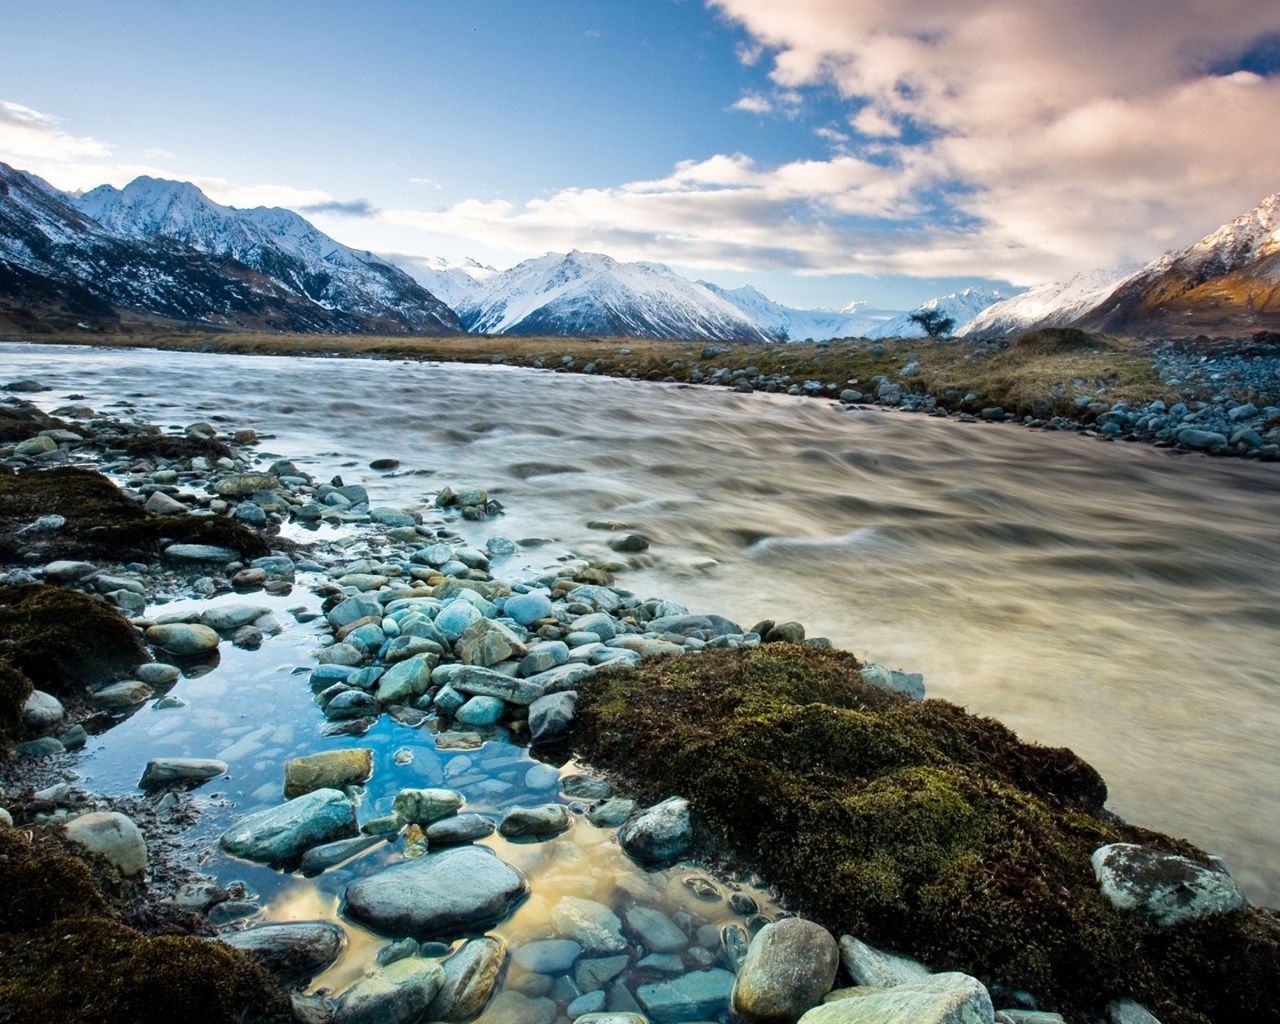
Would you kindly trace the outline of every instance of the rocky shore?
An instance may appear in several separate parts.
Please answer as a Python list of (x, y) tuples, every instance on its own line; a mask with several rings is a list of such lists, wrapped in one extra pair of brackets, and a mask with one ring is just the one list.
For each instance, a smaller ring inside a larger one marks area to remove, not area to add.
[[(1070, 752), (1024, 745), (1000, 726), (925, 697), (921, 677), (857, 661), (789, 620), (744, 625), (616, 587), (612, 566), (569, 557), (536, 574), (503, 572), (522, 544), (495, 533), (475, 547), (457, 530), (459, 520), (501, 524), (502, 507), (481, 489), (441, 489), (421, 508), (372, 508), (362, 483), (317, 480), (290, 461), (257, 456), (255, 436), (196, 422), (178, 436), (72, 404), (49, 415), (12, 399), (0, 406), (0, 514), (8, 572), (0, 596), (0, 731), (15, 753), (0, 769), (4, 889), (35, 894), (0, 921), (0, 1009), (16, 1020), (305, 1020), (606, 1024), (721, 1019), (847, 1024), (894, 1021), (1026, 1022), (1277, 1019), (1280, 922), (1248, 905), (1222, 866), (1188, 844), (1126, 825), (1106, 812), (1103, 780)], [(340, 919), (262, 923), (253, 897), (205, 877), (181, 838), (210, 803), (198, 794), (229, 770), (226, 760), (152, 755), (130, 801), (77, 788), (74, 748), (143, 707), (181, 706), (174, 689), (230, 648), (258, 651), (286, 626), (270, 600), (304, 589), (321, 603), (289, 613), (314, 631), (310, 671), (273, 685), (310, 687), (323, 751), (281, 757), (275, 791), (237, 811), (216, 842), (224, 855), (325, 882), (340, 896)], [(352, 926), (383, 938), (366, 973), (335, 991), (308, 985), (343, 957)], [(396, 748), (394, 765), (423, 765), (425, 784), (378, 789), (388, 723), (414, 739)], [(772, 905), (707, 864), (761, 873), (783, 900)], [(557, 887), (521, 866), (519, 855), (544, 851), (565, 865)], [(621, 560), (646, 550), (647, 537), (620, 533), (611, 545)], [(493, 932), (515, 912), (539, 922), (505, 938)], [(329, 541), (286, 540), (320, 524), (340, 532)], [(91, 959), (101, 970), (73, 978), (62, 957)], [(157, 600), (195, 598), (189, 610), (163, 614)]]

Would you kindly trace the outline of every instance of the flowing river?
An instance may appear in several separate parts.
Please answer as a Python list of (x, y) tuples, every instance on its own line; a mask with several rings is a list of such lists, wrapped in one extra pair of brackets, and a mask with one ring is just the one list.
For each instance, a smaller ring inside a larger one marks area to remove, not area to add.
[[(126, 398), (142, 419), (177, 427), (204, 418), (267, 435), (261, 449), (294, 460), (321, 479), (336, 473), (368, 487), (374, 504), (418, 507), (444, 485), (485, 487), (507, 507), (496, 522), (457, 524), (467, 537), (547, 538), (548, 547), (525, 550), (531, 565), (560, 551), (614, 558), (596, 521), (622, 523), (653, 541), (616, 585), (751, 624), (762, 618), (793, 619), (863, 658), (923, 673), (928, 693), (1004, 721), (1027, 740), (1070, 747), (1099, 769), (1110, 785), (1110, 808), (1135, 823), (1180, 835), (1223, 857), (1253, 902), (1280, 906), (1280, 473), (1276, 467), (1040, 432), (838, 407), (833, 402), (486, 366), (209, 355), (0, 345), (0, 380), (34, 377), (54, 389), (36, 397), (48, 409), (75, 393), (105, 412)], [(121, 753), (141, 731), (136, 718), (91, 743), (84, 770), (96, 784), (133, 782), (140, 762)], [(246, 702), (290, 685), (309, 701), (303, 680), (251, 668), (261, 656), (232, 651)], [(294, 728), (281, 725), (254, 740), (261, 782), (277, 785)], [(402, 461), (392, 475), (366, 468), (382, 456)], [(267, 724), (259, 707), (243, 735)]]

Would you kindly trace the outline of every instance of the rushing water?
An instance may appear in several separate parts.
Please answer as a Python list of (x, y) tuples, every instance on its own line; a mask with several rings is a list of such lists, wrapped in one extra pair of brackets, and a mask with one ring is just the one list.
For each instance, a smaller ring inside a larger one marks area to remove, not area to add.
[[(1070, 747), (1099, 768), (1110, 785), (1112, 809), (1134, 822), (1184, 836), (1223, 857), (1254, 902), (1280, 905), (1280, 546), (1276, 529), (1280, 476), (1275, 467), (1000, 426), (970, 425), (879, 411), (844, 411), (830, 402), (492, 367), (151, 353), (0, 345), (0, 378), (36, 377), (55, 390), (36, 397), (50, 408), (75, 391), (100, 407), (127, 396), (142, 418), (174, 426), (217, 415), (272, 437), (262, 445), (326, 478), (336, 471), (367, 485), (376, 504), (414, 506), (443, 485), (484, 486), (508, 508), (497, 522), (459, 525), (468, 536), (545, 537), (554, 543), (521, 556), (540, 565), (559, 549), (605, 557), (610, 534), (588, 526), (597, 519), (625, 523), (654, 541), (618, 585), (732, 617), (746, 627), (761, 618), (794, 619), (863, 657), (924, 674), (929, 693), (1003, 720), (1027, 739)], [(264, 728), (281, 687), (251, 666), (287, 673), (290, 667), (233, 652), (244, 663), (244, 736)], [(279, 781), (279, 760), (299, 744), (292, 712), (255, 739), (261, 775), (234, 787), (240, 794)], [(137, 717), (99, 742), (102, 773)], [(370, 460), (391, 456), (403, 463), (393, 475), (367, 470)], [(208, 714), (237, 715), (224, 701)]]

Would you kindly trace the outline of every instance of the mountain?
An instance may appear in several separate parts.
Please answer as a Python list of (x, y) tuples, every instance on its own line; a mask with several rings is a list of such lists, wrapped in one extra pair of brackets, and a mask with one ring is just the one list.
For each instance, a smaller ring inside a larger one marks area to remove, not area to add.
[(398, 267), (454, 310), (477, 305), (489, 281), (500, 272), (469, 257), (454, 261), (443, 257), (427, 257), (402, 254), (387, 254), (386, 259)]
[(214, 203), (193, 184), (142, 176), (129, 183), (123, 190), (105, 184), (81, 195), (65, 194), (64, 199), (117, 237), (142, 241), (169, 240), (210, 255), (230, 258), (261, 274), (281, 287), (326, 309), (368, 322), (368, 330), (440, 334), (461, 329), (453, 310), (397, 267), (373, 254), (344, 247), (289, 209), (261, 207), (243, 210)]
[(456, 310), (468, 331), (490, 334), (594, 336), (766, 341), (773, 337), (768, 330), (749, 319), (739, 308), (702, 285), (679, 276), (663, 265), (644, 263), (619, 263), (606, 255), (573, 251), (567, 254), (549, 253), (492, 276), (475, 299)]
[(1128, 264), (1118, 267), (1081, 272), (1066, 281), (1038, 285), (1021, 294), (990, 305), (957, 331), (956, 335), (975, 339), (992, 338), (1026, 331), (1033, 328), (1068, 325), (1093, 309), (1113, 292), (1119, 283), (1141, 269), (1141, 264)]
[(956, 321), (952, 331), (958, 335), (970, 321), (985, 309), (1002, 298), (1001, 293), (993, 289), (972, 288), (931, 299), (912, 311), (900, 314), (878, 326), (866, 336), (873, 338), (907, 338), (924, 337), (926, 333), (917, 323), (910, 319), (911, 313), (929, 310), (939, 310)]
[(773, 337), (796, 341), (809, 340), (818, 341), (836, 338), (865, 337), (898, 314), (897, 310), (885, 310), (866, 307), (864, 303), (854, 302), (842, 310), (794, 308), (775, 302), (753, 287), (745, 286), (734, 289), (725, 289), (706, 281), (697, 281), (698, 284), (731, 303), (753, 322)]

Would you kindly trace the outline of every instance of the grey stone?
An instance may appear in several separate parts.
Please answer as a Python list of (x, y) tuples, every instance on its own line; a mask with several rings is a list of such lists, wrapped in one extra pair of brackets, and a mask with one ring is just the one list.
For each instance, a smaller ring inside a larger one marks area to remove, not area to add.
[(639, 986), (636, 991), (636, 998), (650, 1019), (657, 1024), (671, 1024), (676, 1021), (714, 1019), (726, 1011), (735, 979), (732, 973), (719, 967), (708, 970), (688, 973), (677, 978)]
[(881, 664), (864, 665), (860, 672), (860, 677), (864, 682), (882, 689), (902, 693), (915, 699), (923, 699), (925, 694), (923, 675), (918, 673), (907, 673), (891, 669)]
[(461, 598), (456, 598), (441, 609), (434, 621), (435, 629), (450, 643), (457, 642), (472, 625), (484, 620), (484, 615), (470, 602)]
[(496, 827), (492, 819), (480, 814), (472, 813), (461, 813), (432, 823), (425, 830), (425, 836), (430, 847), (454, 845), (471, 842), (488, 836), (494, 833)]
[(599, 1012), (604, 1010), (606, 1003), (606, 992), (601, 989), (593, 992), (587, 992), (570, 1002), (566, 1010), (567, 1015), (573, 1019), (586, 1014)]
[(326, 843), (308, 850), (303, 854), (298, 870), (305, 875), (318, 874), (340, 864), (385, 842), (384, 836), (375, 835), (363, 835), (352, 838)]
[(561, 804), (545, 804), (533, 807), (514, 807), (507, 810), (499, 825), (498, 831), (505, 837), (540, 837), (549, 838), (566, 830), (571, 823), (567, 808)]
[(606, 984), (626, 969), (630, 962), (630, 957), (625, 954), (611, 957), (582, 959), (575, 965), (574, 979), (580, 991), (587, 992), (603, 989)]
[(649, 1019), (640, 1013), (608, 1011), (608, 1012), (583, 1014), (573, 1020), (572, 1024), (650, 1024)]
[(849, 997), (831, 1001), (807, 1011), (799, 1020), (804, 1024), (896, 1024), (905, 1020), (915, 1024), (994, 1024), (994, 1009), (986, 989), (975, 979), (963, 974), (949, 972), (929, 976), (925, 979), (886, 989), (864, 989)]
[(164, 550), (164, 557), (174, 561), (189, 562), (227, 563), (236, 560), (238, 556), (234, 550), (220, 546), (197, 544), (172, 544)]
[(43, 571), (43, 577), (47, 582), (60, 584), (74, 582), (97, 572), (97, 567), (90, 562), (58, 560), (47, 564)]
[(144, 505), (145, 509), (159, 515), (171, 515), (184, 514), (189, 511), (186, 505), (172, 497), (162, 491), (157, 490), (151, 493)]
[(516, 679), (488, 668), (473, 666), (462, 666), (460, 671), (455, 672), (448, 681), (453, 689), (466, 694), (497, 697), (514, 704), (529, 705), (545, 694), (544, 686), (535, 679)]
[(692, 824), (687, 800), (679, 797), (671, 797), (647, 809), (627, 823), (619, 830), (618, 837), (622, 846), (631, 856), (642, 864), (655, 866), (668, 864), (680, 858), (687, 852), (692, 841)]
[(561, 641), (544, 641), (531, 646), (519, 666), (519, 674), (526, 677), (539, 674), (564, 664), (568, 661), (570, 653), (568, 645)]
[(557, 1005), (553, 1000), (543, 997), (532, 997), (513, 990), (506, 990), (495, 996), (483, 1014), (478, 1020), (476, 1024), (552, 1024), (557, 1015)]
[(731, 621), (716, 615), (686, 615), (667, 616), (652, 619), (645, 628), (656, 633), (672, 633), (684, 635), (697, 631), (708, 637), (739, 635), (743, 633), (742, 628)]
[(577, 692), (571, 690), (539, 697), (529, 705), (529, 725), (532, 742), (536, 744), (554, 743), (561, 740), (568, 734), (576, 714)]
[(58, 446), (52, 438), (45, 436), (37, 436), (17, 443), (14, 447), (15, 454), (28, 457), (45, 454), (56, 450)]
[(792, 1021), (818, 1004), (833, 986), (840, 962), (836, 940), (820, 925), (798, 918), (789, 918), (765, 925), (753, 938), (735, 984), (731, 1001), (733, 1012), (747, 1021)]
[(371, 695), (361, 690), (348, 690), (332, 697), (324, 707), (324, 714), (329, 721), (342, 722), (369, 717), (377, 718), (381, 709), (378, 700)]
[(686, 948), (689, 944), (688, 936), (663, 913), (653, 908), (637, 905), (628, 910), (625, 915), (626, 924), (650, 952), (677, 952)]
[(148, 762), (138, 784), (139, 788), (147, 791), (174, 786), (197, 786), (226, 772), (229, 766), (224, 762), (212, 759), (180, 758), (155, 758)]
[(877, 949), (852, 936), (840, 936), (838, 943), (842, 965), (856, 985), (884, 988), (921, 981), (930, 975), (929, 970), (916, 961)]
[(346, 932), (338, 925), (325, 921), (308, 921), (264, 925), (222, 935), (219, 940), (238, 949), (251, 953), (275, 976), (286, 985), (294, 985), (320, 973), (336, 961), (346, 943)]
[(44, 757), (62, 753), (67, 749), (60, 740), (52, 736), (48, 736), (16, 744), (14, 748), (15, 752), (25, 757)]
[(595, 901), (565, 895), (551, 908), (551, 922), (557, 933), (580, 943), (586, 951), (598, 953), (619, 953), (626, 949), (627, 943), (621, 932), (621, 922), (608, 907)]
[(522, 969), (529, 972), (553, 976), (563, 974), (571, 969), (583, 950), (580, 943), (567, 939), (529, 941), (512, 952), (512, 961)]
[(218, 632), (231, 632), (243, 626), (251, 624), (271, 611), (269, 607), (247, 604), (234, 604), (205, 609), (201, 614), (200, 623)]
[(33, 690), (24, 702), (21, 714), (24, 726), (33, 733), (42, 733), (53, 729), (65, 718), (65, 710), (59, 700), (53, 695), (40, 690)]
[(130, 680), (109, 685), (89, 695), (90, 701), (103, 707), (112, 708), (125, 708), (134, 706), (143, 702), (151, 697), (154, 691), (144, 683), (134, 680)]
[(294, 860), (311, 847), (357, 835), (355, 808), (350, 799), (337, 789), (320, 789), (288, 801), (284, 804), (251, 814), (234, 823), (221, 837), (222, 848), (228, 853), (248, 860), (274, 864)]
[(148, 627), (145, 635), (148, 643), (169, 653), (180, 656), (190, 656), (216, 649), (220, 641), (218, 633), (209, 626), (191, 623), (172, 623)]
[(468, 1021), (480, 1013), (493, 991), (506, 959), (506, 948), (501, 939), (484, 937), (466, 943), (443, 963), (445, 977), (441, 988), (428, 1008), (426, 1018), (433, 1021), (456, 1022)]
[(1218, 432), (1191, 427), (1187, 427), (1178, 431), (1176, 435), (1177, 442), (1189, 448), (1200, 450), (1209, 450), (1226, 446), (1228, 442), (1226, 435)]
[(279, 485), (279, 480), (275, 475), (260, 473), (247, 473), (226, 476), (218, 480), (215, 484), (215, 491), (221, 497), (228, 497), (237, 498), (248, 497), (259, 491), (272, 491)]
[(399, 864), (352, 883), (346, 890), (346, 914), (389, 935), (413, 935), (420, 938), (451, 938), (470, 929), (484, 927), (503, 918), (528, 887), (521, 874), (483, 847), (466, 846), (426, 855), (415, 860)]
[(596, 634), (602, 641), (612, 639), (617, 636), (619, 623), (611, 616), (602, 612), (597, 612), (581, 617), (573, 621), (569, 628), (571, 632), (587, 632)]
[(342, 994), (334, 1011), (333, 1024), (416, 1024), (439, 991), (444, 981), (444, 969), (437, 960), (414, 957), (397, 961), (365, 975)]
[(613, 787), (607, 780), (595, 775), (572, 774), (564, 777), (561, 781), (562, 792), (568, 797), (589, 800), (600, 800), (607, 799), (613, 795)]
[(526, 648), (522, 641), (507, 627), (496, 621), (482, 618), (467, 627), (457, 642), (456, 651), (463, 664), (488, 667), (512, 658), (519, 658), (525, 656)]
[(1140, 1004), (1130, 999), (1119, 999), (1111, 1002), (1108, 1007), (1108, 1016), (1111, 1024), (1160, 1024), (1159, 1020)]
[(515, 594), (505, 600), (504, 614), (522, 626), (530, 626), (539, 620), (551, 617), (553, 609), (552, 603), (547, 593), (540, 591), (534, 591), (527, 594)]
[(1228, 874), (1199, 865), (1187, 858), (1137, 845), (1121, 843), (1100, 847), (1091, 856), (1094, 872), (1103, 892), (1116, 909), (1160, 926), (1168, 926), (1216, 915), (1242, 911), (1247, 905), (1244, 895)]
[(373, 617), (382, 618), (382, 605), (372, 594), (359, 593), (342, 601), (326, 613), (326, 618), (335, 629), (341, 629), (362, 619)]
[(394, 809), (397, 816), (405, 822), (427, 825), (456, 813), (462, 807), (464, 800), (462, 794), (454, 790), (440, 788), (402, 789), (394, 799)]
[(393, 665), (378, 679), (378, 698), (385, 703), (404, 703), (427, 692), (431, 684), (431, 674), (439, 659), (436, 654), (423, 652), (412, 656)]
[(598, 827), (616, 827), (624, 822), (636, 812), (638, 806), (635, 800), (629, 798), (613, 797), (588, 812), (587, 818), (590, 823)]
[(103, 811), (90, 813), (69, 821), (64, 828), (67, 838), (106, 858), (125, 878), (140, 875), (147, 869), (148, 855), (143, 834), (131, 818), (119, 812)]

